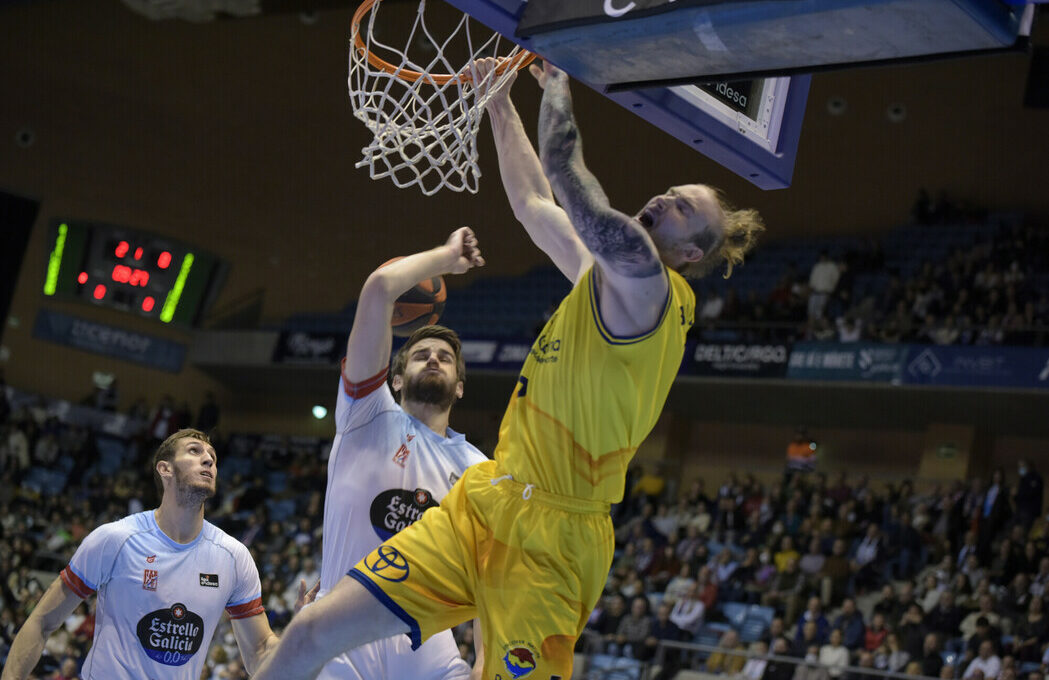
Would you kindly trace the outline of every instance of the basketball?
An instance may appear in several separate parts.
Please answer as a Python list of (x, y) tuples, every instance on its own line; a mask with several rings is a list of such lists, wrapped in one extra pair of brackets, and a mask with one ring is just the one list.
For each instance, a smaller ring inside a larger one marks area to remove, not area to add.
[[(394, 304), (391, 325), (394, 335), (404, 337), (410, 336), (414, 331), (426, 325), (431, 325), (437, 322), (444, 308), (447, 294), (443, 277), (437, 276), (422, 281), (398, 297)], [(403, 257), (396, 257), (385, 262), (382, 266), (398, 261)]]

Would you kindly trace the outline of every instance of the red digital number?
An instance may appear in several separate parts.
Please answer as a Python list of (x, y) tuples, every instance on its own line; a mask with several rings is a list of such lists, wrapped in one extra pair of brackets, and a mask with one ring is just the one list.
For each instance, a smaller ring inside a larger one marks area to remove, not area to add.
[(149, 280), (149, 274), (146, 270), (134, 269), (125, 265), (115, 265), (111, 276), (113, 281), (120, 283), (126, 283), (130, 285), (143, 287), (147, 285)]
[(113, 281), (121, 283), (128, 283), (131, 277), (132, 270), (129, 266), (123, 265), (116, 265), (113, 269), (111, 277)]
[(146, 286), (149, 279), (149, 274), (145, 270), (137, 269), (133, 269), (129, 282), (131, 285), (140, 286)]

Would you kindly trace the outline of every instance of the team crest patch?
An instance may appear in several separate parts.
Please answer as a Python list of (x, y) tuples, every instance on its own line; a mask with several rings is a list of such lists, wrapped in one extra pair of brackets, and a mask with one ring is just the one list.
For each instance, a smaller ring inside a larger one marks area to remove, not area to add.
[(206, 587), (219, 588), (219, 579), (218, 574), (211, 574), (199, 573), (199, 582), (201, 587)]
[(535, 647), (528, 642), (517, 640), (503, 645), (504, 654), (502, 661), (514, 680), (526, 677), (537, 668), (537, 662), (540, 656)]
[(402, 468), (406, 467), (406, 463), (411, 450), (403, 443), (395, 453), (392, 460)]
[(452, 486), (453, 485), (459, 480), (460, 476), (460, 475), (454, 472), (450, 472), (452, 473), (449, 473), (449, 482)]
[(396, 582), (404, 581), (408, 577), (409, 571), (409, 566), (405, 557), (394, 548), (387, 545), (380, 545), (376, 550), (365, 558), (365, 564), (368, 569), (377, 576), (387, 581)]
[(142, 586), (143, 590), (153, 591), (157, 591), (158, 571), (151, 569), (144, 569), (144, 574)]

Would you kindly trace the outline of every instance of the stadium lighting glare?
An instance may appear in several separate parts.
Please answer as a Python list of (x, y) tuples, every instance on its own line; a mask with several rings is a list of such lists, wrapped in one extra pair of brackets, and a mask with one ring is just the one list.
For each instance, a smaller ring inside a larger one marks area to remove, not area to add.
[(312, 408), (312, 414), (316, 419), (320, 420), (326, 417), (327, 413), (327, 409), (323, 406), (319, 405), (314, 405)]

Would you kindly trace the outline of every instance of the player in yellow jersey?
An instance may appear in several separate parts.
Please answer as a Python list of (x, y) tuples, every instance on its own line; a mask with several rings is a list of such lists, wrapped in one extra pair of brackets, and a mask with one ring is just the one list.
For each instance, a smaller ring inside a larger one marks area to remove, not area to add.
[[(570, 680), (574, 645), (604, 586), (615, 546), (608, 506), (622, 498), (626, 465), (655, 424), (682, 359), (686, 334), (693, 321), (695, 297), (682, 274), (701, 276), (726, 263), (726, 276), (752, 246), (763, 227), (755, 211), (730, 209), (715, 190), (699, 184), (677, 186), (650, 200), (635, 217), (616, 211), (583, 161), (566, 75), (548, 65), (531, 69), (544, 91), (539, 127), (539, 157), (531, 147), (506, 88), (488, 103), (504, 187), (515, 213), (537, 245), (544, 250), (574, 285), (532, 346), (502, 422), (494, 460), (471, 466), (438, 506), (365, 557), (324, 599), (302, 611), (287, 629), (275, 654), (256, 677), (262, 680), (312, 678), (329, 657), (375, 639), (405, 632), (415, 645), (436, 632), (479, 616), (485, 652), (484, 680)], [(494, 60), (476, 62), (477, 78), (494, 67)]]

